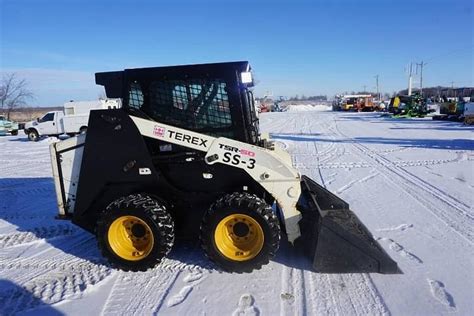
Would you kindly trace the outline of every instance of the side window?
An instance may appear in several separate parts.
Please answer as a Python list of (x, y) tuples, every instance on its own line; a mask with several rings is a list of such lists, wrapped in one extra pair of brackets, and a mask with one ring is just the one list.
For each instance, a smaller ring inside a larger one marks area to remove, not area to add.
[(65, 115), (74, 115), (74, 107), (68, 107), (66, 108), (65, 109)]
[(43, 116), (40, 120), (40, 122), (42, 122), (53, 121), (54, 119), (54, 113), (47, 113), (47, 114)]
[(140, 109), (143, 104), (144, 100), (144, 98), (140, 84), (136, 82), (132, 82), (130, 85), (129, 92), (129, 106), (133, 108)]

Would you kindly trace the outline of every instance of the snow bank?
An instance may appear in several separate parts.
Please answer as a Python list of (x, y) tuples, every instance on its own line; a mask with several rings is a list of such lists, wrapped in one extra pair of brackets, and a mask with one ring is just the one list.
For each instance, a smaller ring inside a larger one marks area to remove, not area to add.
[(327, 105), (321, 104), (314, 105), (310, 104), (291, 104), (287, 106), (287, 112), (292, 112), (311, 111), (331, 111), (332, 107)]

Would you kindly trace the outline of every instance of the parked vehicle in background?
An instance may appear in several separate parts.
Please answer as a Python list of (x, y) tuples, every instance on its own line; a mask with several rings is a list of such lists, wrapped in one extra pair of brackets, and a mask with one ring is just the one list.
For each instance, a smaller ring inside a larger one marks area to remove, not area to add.
[(429, 99), (428, 98), (426, 102), (427, 112), (430, 113), (440, 114), (440, 103), (435, 100)]
[(0, 116), (0, 136), (4, 136), (8, 134), (6, 133), (10, 133), (12, 135), (17, 135), (18, 133), (18, 123), (17, 123), (13, 121), (7, 120), (5, 116), (1, 115)]
[(406, 95), (399, 95), (395, 97), (391, 98), (390, 103), (388, 107), (388, 112), (398, 116), (402, 115), (408, 117), (424, 117), (428, 113), (432, 111), (427, 109), (427, 100), (418, 93), (415, 93), (410, 96)]
[(373, 99), (372, 95), (368, 94), (369, 95), (363, 94), (357, 95), (348, 95), (336, 96), (336, 100), (333, 103), (333, 110), (337, 111), (341, 110), (346, 111), (359, 111), (357, 112), (374, 111), (376, 108)]
[(441, 120), (460, 121), (458, 122), (464, 121), (465, 115), (465, 107), (467, 103), (465, 102), (464, 98), (460, 97), (456, 100), (451, 101), (447, 100), (440, 104), (440, 114), (433, 116), (433, 120)]
[(36, 141), (43, 136), (58, 136), (62, 134), (73, 136), (77, 134), (86, 132), (89, 118), (90, 111), (97, 109), (114, 109), (120, 107), (120, 102), (117, 100), (107, 99), (107, 100), (68, 102), (64, 104), (64, 111), (53, 111), (47, 112), (43, 117), (36, 119), (38, 120), (26, 123), (24, 131), (30, 141)]
[(470, 100), (472, 101), (470, 102), (465, 103), (464, 110), (464, 123), (470, 125), (474, 124), (474, 100)]

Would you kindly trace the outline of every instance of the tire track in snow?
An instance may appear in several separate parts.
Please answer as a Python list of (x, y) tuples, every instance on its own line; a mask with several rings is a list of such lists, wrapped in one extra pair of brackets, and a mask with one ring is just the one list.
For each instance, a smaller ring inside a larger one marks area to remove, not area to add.
[(176, 270), (172, 273), (155, 268), (155, 269), (145, 272), (128, 272), (120, 271), (102, 311), (102, 315), (150, 315), (158, 313), (170, 289), (176, 281), (181, 272), (180, 270)]
[[(379, 173), (383, 175), (387, 181), (398, 187), (410, 196), (427, 210), (444, 223), (454, 232), (470, 244), (473, 245), (474, 235), (473, 229), (474, 225), (474, 217), (472, 213), (471, 207), (425, 181), (417, 176), (398, 166), (386, 158), (367, 147), (353, 140), (350, 143), (362, 157), (376, 163)], [(352, 139), (348, 137), (338, 130), (338, 132), (341, 136)]]
[[(333, 158), (332, 156), (328, 159), (321, 160), (319, 167), (322, 169), (344, 169), (367, 168), (371, 168), (377, 165), (366, 162), (325, 162)], [(400, 167), (413, 167), (424, 166), (437, 165), (462, 161), (462, 158), (458, 157), (454, 159), (427, 160), (401, 161), (396, 161), (390, 162), (394, 165)], [(297, 167), (298, 166), (308, 168), (315, 168), (319, 166), (317, 165), (301, 163), (298, 163)], [(310, 155), (306, 154), (308, 156), (314, 156)], [(301, 155), (303, 158), (305, 155)]]
[[(436, 188), (405, 170), (392, 164), (391, 165), (389, 160), (385, 161), (376, 160), (379, 162), (379, 168), (384, 177), (390, 182), (396, 186), (400, 187), (403, 191), (412, 197), (426, 209), (443, 222), (457, 234), (464, 238), (468, 243), (473, 244), (474, 236), (472, 229), (474, 222), (474, 218), (465, 204), (453, 198), (448, 194), (441, 190)], [(365, 146), (358, 144), (354, 144), (361, 152), (371, 157), (369, 151)], [(443, 207), (433, 201), (440, 201)], [(383, 171), (389, 171), (384, 173)]]
[(327, 275), (319, 274), (309, 271), (305, 271), (305, 279), (309, 285), (308, 288), (309, 290), (310, 300), (308, 300), (310, 303), (310, 313), (307, 314), (316, 315), (337, 315), (337, 303), (335, 297), (334, 291), (332, 290), (331, 285), (328, 281)]
[[(343, 274), (339, 275), (327, 274), (320, 274), (308, 270), (303, 271), (299, 270), (301, 275), (293, 270), (299, 271), (297, 269), (291, 268), (285, 266), (282, 275), (282, 295), (290, 294), (280, 304), (280, 315), (301, 315), (308, 314), (321, 315), (325, 314), (332, 315), (391, 315), (383, 300), (368, 274)], [(305, 118), (299, 124), (302, 128), (314, 126), (313, 117)], [(321, 124), (325, 129), (320, 133), (331, 133), (331, 125), (325, 124)], [(317, 154), (317, 145), (313, 141), (311, 153)], [(368, 181), (378, 173), (374, 173), (359, 181)], [(363, 162), (359, 164), (368, 167), (373, 167), (368, 163)], [(321, 181), (324, 184), (323, 174), (318, 170)], [(292, 154), (298, 161), (298, 153), (293, 152), (291, 147)], [(350, 163), (345, 166), (352, 167), (357, 163)], [(312, 165), (304, 165), (308, 170)], [(305, 307), (308, 303), (311, 307)], [(298, 295), (304, 297), (299, 299)], [(344, 145), (336, 147), (346, 147)], [(298, 299), (300, 303), (290, 303), (297, 302)], [(304, 307), (300, 305), (304, 302)], [(300, 312), (304, 308), (304, 313)], [(353, 293), (359, 293), (354, 296)], [(307, 154), (308, 150), (304, 152)]]
[(34, 308), (42, 304), (53, 304), (66, 299), (72, 299), (79, 298), (86, 288), (93, 286), (108, 276), (110, 272), (109, 268), (103, 267), (91, 266), (91, 268), (80, 271), (57, 271), (44, 274), (35, 278), (19, 288), (9, 289), (0, 292), (0, 310), (7, 315), (19, 313), (19, 312)]
[[(284, 316), (287, 315), (307, 315), (306, 296), (306, 291), (304, 275), (303, 270), (286, 266), (283, 267), (281, 280), (280, 309), (280, 315)], [(292, 260), (290, 257), (290, 261)]]
[(320, 274), (309, 271), (305, 271), (305, 278), (309, 284), (311, 303), (311, 315), (391, 315), (376, 287), (368, 274)]
[[(0, 271), (2, 276), (14, 282), (18, 286), (12, 289), (0, 289), (0, 310), (6, 314), (14, 314), (37, 307), (43, 304), (53, 304), (64, 300), (80, 298), (85, 290), (99, 283), (110, 275), (111, 269), (100, 261), (95, 262), (89, 258), (85, 259), (67, 253), (68, 249), (64, 247), (63, 251), (59, 251), (55, 248), (49, 247), (42, 251), (38, 252), (31, 256), (12, 259), (12, 253), (0, 259)], [(77, 251), (87, 255), (91, 245), (86, 241), (91, 238), (82, 236), (73, 239), (69, 246)]]
[[(33, 279), (38, 275), (41, 275), (53, 270), (62, 271), (81, 271), (88, 268), (90, 264), (97, 265), (104, 265), (104, 258), (97, 259), (98, 251), (96, 248), (91, 248), (91, 243), (95, 246), (95, 241), (93, 237), (87, 234), (77, 234), (69, 237), (64, 243), (65, 245), (58, 249), (54, 247), (46, 247), (46, 249), (37, 248), (33, 255), (26, 257), (22, 256), (24, 252), (34, 245), (11, 248), (7, 248), (1, 252), (0, 261), (0, 268), (3, 276), (11, 278), (18, 284), (23, 284)], [(74, 255), (79, 253), (81, 257)], [(42, 244), (43, 248), (45, 248), (45, 244)]]
[[(201, 265), (201, 260), (194, 248), (192, 247), (173, 256), (177, 259), (171, 258), (163, 258), (161, 263), (152, 269), (144, 272), (131, 272), (119, 271), (111, 291), (102, 311), (104, 315), (130, 314), (135, 315), (142, 315), (159, 314), (163, 308), (171, 308), (183, 302), (191, 292), (194, 286), (200, 283), (204, 278), (204, 273), (211, 272), (213, 268), (212, 263), (206, 262), (207, 265)], [(180, 276), (184, 271), (189, 273), (182, 279), (186, 284), (179, 293), (169, 298), (171, 292)]]
[(38, 227), (34, 228), (30, 231), (25, 232), (21, 232), (5, 235), (0, 235), (0, 249), (15, 246), (40, 240), (63, 236), (69, 236), (75, 233), (79, 230), (78, 228), (69, 224), (61, 224), (59, 225), (50, 226), (42, 227)]
[(367, 176), (363, 178), (355, 180), (350, 181), (350, 182), (337, 190), (336, 191), (337, 194), (339, 194), (351, 188), (354, 184), (367, 182), (368, 181), (378, 175), (378, 173), (372, 173)]

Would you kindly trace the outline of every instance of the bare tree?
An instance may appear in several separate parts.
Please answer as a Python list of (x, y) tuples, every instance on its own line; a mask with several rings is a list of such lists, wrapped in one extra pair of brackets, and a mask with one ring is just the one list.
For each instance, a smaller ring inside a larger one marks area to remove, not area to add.
[(2, 112), (6, 112), (7, 118), (9, 121), (10, 117), (10, 113), (16, 108), (27, 105), (27, 100), (33, 98), (34, 96), (33, 92), (28, 88), (28, 82), (24, 79), (18, 79), (15, 73), (3, 74), (0, 86), (0, 104)]

